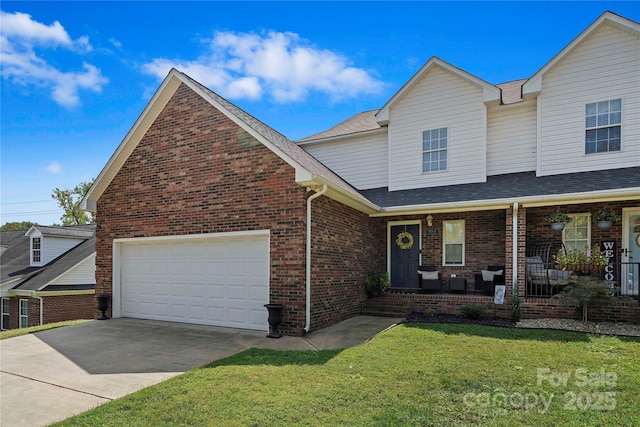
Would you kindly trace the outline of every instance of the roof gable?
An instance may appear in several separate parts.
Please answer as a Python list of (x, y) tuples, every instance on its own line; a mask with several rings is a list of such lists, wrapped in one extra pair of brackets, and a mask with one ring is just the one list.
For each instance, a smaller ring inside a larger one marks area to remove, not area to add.
[(608, 11), (604, 13), (574, 39), (531, 77), (523, 86), (522, 90), (524, 98), (538, 95), (542, 88), (542, 82), (543, 76), (559, 62), (572, 52), (588, 37), (603, 25), (607, 24), (638, 37), (640, 36), (640, 24)]
[[(0, 282), (20, 289), (35, 290), (40, 286), (49, 282), (64, 273), (95, 253), (95, 224), (90, 225), (66, 227), (52, 226), (44, 226), (34, 225), (26, 232), (22, 230), (1, 232), (2, 249), (0, 253)], [(30, 238), (33, 235), (74, 238), (82, 242), (61, 254), (43, 266), (30, 266)]]
[(43, 226), (35, 224), (25, 234), (25, 236), (46, 236), (68, 238), (72, 238), (87, 239), (93, 236), (95, 229), (95, 225), (91, 224), (82, 226)]
[(408, 92), (434, 67), (440, 67), (473, 84), (479, 87), (483, 90), (483, 101), (486, 103), (496, 103), (500, 102), (500, 89), (493, 85), (473, 75), (434, 56), (400, 89), (378, 112), (376, 116), (378, 123), (382, 126), (387, 125), (389, 121), (389, 110), (394, 105)]
[(144, 136), (181, 84), (186, 85), (218, 110), (295, 169), (296, 182), (301, 185), (329, 185), (331, 189), (326, 195), (349, 204), (353, 203), (354, 207), (370, 211), (376, 208), (354, 188), (288, 138), (176, 69), (172, 69), (162, 83), (150, 101), (96, 179), (80, 205), (81, 209), (92, 211), (96, 210), (98, 200)]

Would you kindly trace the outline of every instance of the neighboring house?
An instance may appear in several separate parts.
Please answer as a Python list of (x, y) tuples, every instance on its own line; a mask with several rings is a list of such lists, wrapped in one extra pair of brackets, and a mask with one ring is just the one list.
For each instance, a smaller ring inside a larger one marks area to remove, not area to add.
[[(362, 284), (366, 274), (390, 272), (393, 292), (379, 300), (384, 304), (457, 313), (461, 304), (478, 303), (493, 308), (493, 288), (487, 297), (476, 275), (490, 266), (501, 266), (507, 287), (504, 304), (496, 308), (497, 315), (509, 316), (513, 283), (518, 287), (524, 317), (572, 315), (571, 308), (549, 297), (560, 287), (557, 277), (549, 277), (558, 240), (571, 249), (614, 244), (607, 280), (620, 284), (627, 299), (600, 313), (601, 317), (618, 320), (638, 319), (638, 269), (640, 222), (640, 24), (606, 12), (529, 79), (493, 85), (438, 58), (432, 58), (379, 110), (360, 113), (327, 131), (293, 142), (174, 68), (170, 73), (91, 187), (81, 206), (98, 214), (96, 291), (112, 295), (111, 308), (114, 317), (132, 317), (267, 330), (265, 303), (284, 303), (282, 330), (296, 336), (358, 314), (367, 300)], [(419, 293), (418, 268), (429, 265), (438, 270), (442, 292)], [(592, 226), (591, 214), (604, 206), (623, 216), (609, 231)], [(562, 232), (553, 232), (543, 218), (559, 210), (575, 218)], [(540, 257), (547, 282), (535, 281), (526, 260)], [(452, 287), (466, 282), (466, 295), (448, 294)]]
[(2, 319), (1, 326), (3, 330), (27, 327), (67, 320), (95, 318), (95, 225), (61, 227), (33, 225), (29, 230), (0, 231), (0, 262), (1, 266), (0, 289)]

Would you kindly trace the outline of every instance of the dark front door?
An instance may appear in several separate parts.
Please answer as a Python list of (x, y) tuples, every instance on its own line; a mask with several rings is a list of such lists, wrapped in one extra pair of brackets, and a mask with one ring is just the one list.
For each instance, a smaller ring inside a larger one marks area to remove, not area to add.
[(391, 286), (394, 288), (418, 288), (417, 270), (419, 265), (420, 227), (417, 223), (409, 225), (405, 225), (391, 226), (390, 234), (391, 258), (391, 272), (390, 270)]

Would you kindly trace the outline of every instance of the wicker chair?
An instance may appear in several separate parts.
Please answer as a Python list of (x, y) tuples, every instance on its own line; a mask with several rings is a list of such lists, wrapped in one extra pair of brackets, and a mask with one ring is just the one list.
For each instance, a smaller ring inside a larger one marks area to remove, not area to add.
[[(419, 289), (423, 292), (433, 291), (437, 292), (441, 291), (442, 285), (442, 280), (441, 273), (438, 271), (436, 266), (418, 266)], [(421, 274), (426, 273), (428, 274)]]

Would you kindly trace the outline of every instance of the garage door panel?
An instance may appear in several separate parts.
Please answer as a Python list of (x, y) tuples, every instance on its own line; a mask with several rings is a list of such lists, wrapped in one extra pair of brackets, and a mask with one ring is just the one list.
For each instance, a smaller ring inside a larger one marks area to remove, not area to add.
[(268, 302), (269, 260), (268, 237), (264, 236), (233, 238), (227, 240), (217, 239), (206, 240), (162, 241), (123, 243), (121, 249), (121, 304), (123, 316), (263, 330), (267, 330), (267, 313), (263, 306)]

